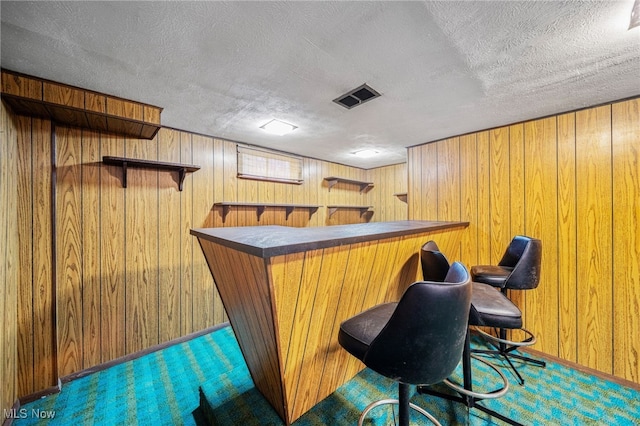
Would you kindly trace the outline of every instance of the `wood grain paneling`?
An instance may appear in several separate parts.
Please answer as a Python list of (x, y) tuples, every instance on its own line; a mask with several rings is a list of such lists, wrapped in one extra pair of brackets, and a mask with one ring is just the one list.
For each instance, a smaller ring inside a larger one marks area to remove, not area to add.
[(640, 100), (636, 99), (631, 101), (612, 105), (613, 185), (613, 270), (614, 274), (613, 303), (613, 366), (615, 375), (640, 383), (640, 322), (638, 317), (640, 310), (640, 154), (639, 146), (640, 112)]
[(577, 244), (579, 248), (577, 252), (578, 280), (581, 290), (578, 294), (578, 314), (581, 320), (578, 324), (578, 363), (609, 373), (612, 373), (612, 341), (611, 336), (613, 319), (612, 302), (613, 291), (612, 268), (612, 209), (611, 130), (611, 106), (604, 106), (576, 112), (576, 145), (580, 147), (576, 152), (576, 174), (581, 178), (577, 180), (577, 204), (580, 211), (577, 222)]
[(56, 381), (57, 376), (56, 363), (56, 337), (54, 318), (54, 299), (52, 253), (52, 243), (51, 184), (52, 175), (51, 142), (52, 130), (50, 122), (26, 117), (19, 117), (15, 120), (18, 124), (18, 190), (20, 195), (17, 206), (18, 216), (18, 232), (20, 244), (20, 278), (18, 292), (19, 361), (17, 366), (18, 376), (19, 395), (24, 395), (52, 386)]
[(83, 360), (83, 366), (101, 364), (101, 312), (102, 308), (101, 293), (100, 262), (101, 257), (100, 248), (100, 233), (95, 231), (100, 230), (100, 168), (101, 154), (99, 133), (85, 130), (82, 134), (82, 163), (81, 167), (82, 209), (82, 277), (81, 286), (82, 290)]
[(470, 265), (478, 264), (478, 197), (477, 155), (478, 157), (476, 134), (466, 135), (460, 137), (460, 192), (461, 210), (460, 221), (469, 221), (469, 226), (461, 233), (462, 237), (461, 242), (461, 259), (467, 259)]
[(504, 128), (494, 129), (488, 132), (489, 140), (489, 153), (490, 157), (489, 166), (489, 177), (492, 182), (503, 183), (490, 186), (490, 195), (489, 199), (490, 207), (490, 239), (491, 263), (497, 263), (501, 258), (507, 245), (508, 245), (512, 238), (510, 219), (510, 168), (509, 170), (510, 161), (509, 128)]
[(374, 213), (371, 217), (371, 222), (379, 222), (399, 220), (404, 220), (408, 219), (407, 203), (394, 196), (394, 194), (407, 192), (407, 167), (405, 163), (388, 166), (367, 170), (364, 180), (368, 182), (374, 182), (374, 187), (367, 191), (364, 205), (369, 205), (374, 206)]
[[(125, 279), (125, 316), (126, 328), (125, 353), (133, 353), (158, 343), (159, 316), (158, 307), (158, 293), (159, 289), (158, 276), (158, 238), (159, 234), (158, 221), (159, 212), (158, 197), (158, 171), (153, 169), (138, 168), (127, 171), (129, 175), (127, 189), (125, 193), (125, 257), (127, 264)], [(157, 160), (157, 140), (150, 141), (132, 139), (125, 142), (125, 156), (147, 160)]]
[(577, 253), (578, 249), (576, 223), (577, 219), (576, 202), (576, 150), (575, 127), (575, 112), (558, 116), (558, 131), (558, 278), (559, 300), (559, 356), (570, 361), (577, 362), (578, 343), (577, 338), (577, 297), (578, 293), (577, 280)]
[[(17, 175), (17, 192), (23, 195), (17, 199), (18, 219), (18, 239), (23, 243), (19, 245), (19, 255), (20, 265), (18, 295), (18, 304), (22, 307), (18, 311), (17, 321), (18, 327), (18, 356), (21, 361), (18, 365), (18, 394), (22, 395), (32, 393), (36, 391), (34, 373), (34, 335), (31, 331), (35, 328), (34, 313), (34, 265), (32, 244), (26, 244), (27, 241), (31, 242), (33, 237), (33, 171), (32, 160), (36, 159), (32, 142), (32, 119), (27, 117), (16, 117), (17, 133), (17, 147), (18, 151), (17, 168), (22, 172)], [(3, 167), (2, 170), (11, 170)], [(50, 279), (46, 281), (50, 283)]]
[[(100, 188), (101, 196), (100, 215), (100, 268), (102, 303), (101, 337), (102, 363), (126, 354), (125, 345), (125, 285), (127, 261), (125, 254), (125, 192), (122, 187), (122, 171), (117, 166), (101, 165)], [(125, 151), (125, 143), (124, 138), (102, 134), (101, 139), (102, 155), (107, 155), (124, 157)]]
[(66, 128), (56, 128), (57, 153), (56, 164), (57, 173), (56, 222), (56, 257), (58, 261), (56, 267), (56, 327), (58, 338), (57, 350), (59, 375), (64, 376), (83, 369), (83, 337), (82, 292), (76, 290), (82, 284), (82, 228), (77, 226), (77, 218), (82, 217), (81, 182), (82, 157), (81, 146), (77, 141), (81, 140), (81, 130)]
[[(535, 349), (639, 383), (638, 341), (640, 318), (639, 236), (638, 231), (639, 192), (638, 145), (640, 134), (638, 98), (468, 135), (460, 136), (460, 199), (462, 207), (460, 220), (470, 220), (470, 225), (463, 235), (460, 259), (469, 265), (498, 262), (509, 238), (517, 234), (531, 235), (543, 240), (542, 280), (539, 287), (532, 291), (511, 292), (510, 297), (522, 308), (525, 326), (536, 334), (539, 340)], [(408, 149), (409, 214), (419, 214), (426, 203), (424, 185), (442, 185), (451, 178), (443, 173), (424, 181), (421, 169), (432, 165), (423, 145)], [(439, 147), (449, 143), (449, 139), (428, 144)]]
[(18, 396), (18, 335), (19, 331), (17, 318), (19, 274), (19, 249), (18, 218), (16, 206), (19, 199), (17, 189), (19, 183), (17, 169), (17, 165), (19, 153), (17, 130), (13, 115), (1, 104), (0, 109), (0, 263), (0, 376), (1, 380), (0, 389), (0, 408), (5, 413), (12, 407)]
[(557, 151), (556, 117), (550, 118), (524, 123), (525, 162), (525, 191), (526, 209), (524, 222), (526, 235), (538, 238), (543, 242), (542, 254), (545, 264), (541, 271), (541, 284), (537, 289), (523, 292), (527, 328), (537, 335), (544, 336), (535, 348), (557, 354), (558, 336), (557, 241)]
[[(158, 339), (161, 343), (181, 336), (181, 326), (180, 309), (182, 281), (180, 267), (182, 254), (181, 250), (184, 238), (181, 225), (181, 192), (175, 190), (175, 183), (173, 173), (158, 173), (158, 226), (157, 230), (158, 244), (158, 274), (163, 278), (158, 280)], [(181, 147), (180, 132), (176, 130), (161, 129), (158, 134), (158, 161), (181, 163)]]
[[(509, 131), (509, 159), (508, 163), (509, 171), (509, 210), (510, 236), (525, 235), (525, 205), (525, 172), (526, 166), (524, 160), (525, 156), (524, 125), (521, 123), (510, 126)], [(524, 306), (525, 302), (526, 292), (509, 290), (508, 295), (511, 300), (519, 306)], [(498, 248), (494, 248), (493, 253), (499, 252)], [(526, 313), (523, 313), (523, 321), (526, 317)]]

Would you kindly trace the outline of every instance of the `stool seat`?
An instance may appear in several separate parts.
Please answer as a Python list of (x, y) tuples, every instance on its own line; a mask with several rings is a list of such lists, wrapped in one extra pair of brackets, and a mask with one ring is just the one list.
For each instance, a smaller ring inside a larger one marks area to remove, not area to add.
[(351, 318), (343, 323), (340, 328), (338, 336), (339, 344), (350, 353), (359, 359), (363, 359), (371, 343), (388, 322), (397, 306), (396, 302), (378, 305)]
[(469, 319), (469, 325), (493, 327), (512, 329), (518, 329), (522, 327), (522, 315), (520, 310), (517, 306), (501, 293), (490, 285), (472, 282), (472, 297), (470, 314)]
[(496, 287), (503, 288), (513, 269), (512, 267), (508, 267), (496, 265), (476, 265), (471, 268), (471, 273), (474, 281), (477, 282), (487, 284)]

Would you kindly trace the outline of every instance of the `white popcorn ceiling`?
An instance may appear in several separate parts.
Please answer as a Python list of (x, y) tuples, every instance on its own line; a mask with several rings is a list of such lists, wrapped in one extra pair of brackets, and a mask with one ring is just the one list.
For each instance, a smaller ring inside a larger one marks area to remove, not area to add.
[[(633, 0), (617, 1), (577, 1), (275, 2), (98, 2), (1, 2), (1, 67), (11, 70), (163, 107), (162, 125), (365, 168), (403, 162), (406, 158), (406, 147), (465, 133), (640, 95), (640, 28), (627, 30)], [(331, 100), (365, 82), (383, 95), (349, 111)], [(273, 117), (299, 126), (293, 133), (278, 138), (258, 128)], [(349, 153), (364, 148), (374, 148), (382, 153), (377, 157), (361, 160)]]

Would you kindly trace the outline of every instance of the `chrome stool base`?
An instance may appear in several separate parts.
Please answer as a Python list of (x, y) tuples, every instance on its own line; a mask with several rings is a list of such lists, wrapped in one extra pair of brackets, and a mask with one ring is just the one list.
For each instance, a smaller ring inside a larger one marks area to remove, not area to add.
[[(358, 426), (362, 426), (365, 419), (368, 413), (373, 409), (379, 406), (393, 404), (397, 405), (400, 401), (396, 399), (385, 399), (383, 400), (376, 401), (370, 404), (364, 409), (359, 418), (358, 422)], [(429, 413), (425, 410), (419, 407), (412, 403), (409, 403), (410, 408), (411, 408), (424, 416), (430, 420), (434, 424), (438, 426), (442, 425)]]

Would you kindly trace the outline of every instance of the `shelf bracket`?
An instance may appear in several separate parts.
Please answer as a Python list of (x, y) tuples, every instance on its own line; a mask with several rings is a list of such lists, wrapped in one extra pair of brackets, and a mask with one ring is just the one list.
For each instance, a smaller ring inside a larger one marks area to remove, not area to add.
[(266, 206), (256, 206), (257, 220), (259, 222), (262, 215), (266, 209)]
[(285, 215), (285, 220), (288, 220), (289, 217), (292, 212), (293, 212), (294, 208), (293, 206), (287, 206), (286, 208), (285, 206), (286, 217)]
[(225, 223), (226, 219), (227, 216), (230, 210), (230, 206), (226, 205), (223, 205), (222, 208), (222, 222)]
[(314, 206), (316, 207), (310, 207), (308, 208), (309, 212), (309, 220), (311, 220), (311, 218), (318, 210), (318, 206)]
[(123, 172), (122, 179), (122, 184), (123, 188), (127, 188), (127, 163), (125, 160), (122, 164), (122, 174)]
[(182, 191), (183, 189), (183, 184), (186, 177), (187, 172), (186, 168), (183, 167), (178, 170), (178, 178), (179, 176), (178, 185), (179, 191)]

